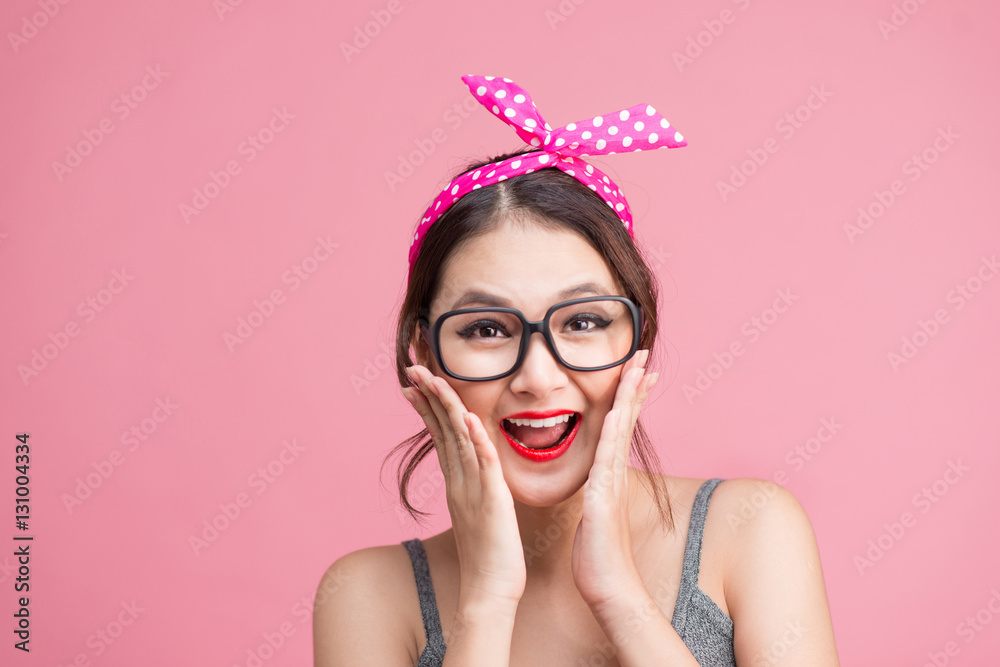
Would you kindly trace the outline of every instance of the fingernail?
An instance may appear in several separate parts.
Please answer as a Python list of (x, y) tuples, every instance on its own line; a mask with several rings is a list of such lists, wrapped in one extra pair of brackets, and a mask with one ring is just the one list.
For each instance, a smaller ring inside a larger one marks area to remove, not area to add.
[(428, 379), (427, 384), (432, 392), (436, 395), (440, 397), (440, 390), (436, 386), (435, 382), (436, 378), (432, 377)]

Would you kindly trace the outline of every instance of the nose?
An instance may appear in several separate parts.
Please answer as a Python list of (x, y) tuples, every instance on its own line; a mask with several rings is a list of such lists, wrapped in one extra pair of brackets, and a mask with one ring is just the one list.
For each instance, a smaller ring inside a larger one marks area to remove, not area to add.
[(563, 386), (568, 382), (567, 369), (558, 362), (547, 345), (543, 334), (536, 332), (530, 337), (522, 364), (512, 376), (510, 387), (513, 392), (518, 393), (525, 392), (541, 397)]

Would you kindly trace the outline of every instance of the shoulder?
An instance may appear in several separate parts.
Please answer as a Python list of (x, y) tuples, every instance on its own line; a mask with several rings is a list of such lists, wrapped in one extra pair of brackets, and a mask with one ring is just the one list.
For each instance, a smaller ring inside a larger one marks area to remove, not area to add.
[[(736, 629), (735, 644), (740, 664), (763, 651), (779, 636), (789, 643), (788, 654), (797, 656), (802, 664), (837, 665), (828, 601), (817, 543), (811, 522), (803, 506), (793, 493), (774, 482), (751, 478), (735, 478), (719, 484), (712, 497), (718, 530), (726, 536), (727, 547), (724, 569), (724, 587), (727, 604)], [(803, 635), (802, 628), (812, 628), (808, 636)]]
[[(418, 605), (416, 587), (409, 556), (401, 544), (368, 547), (345, 554), (332, 563), (323, 574), (317, 587), (313, 618), (314, 656), (316, 666), (339, 664), (410, 664), (416, 660), (411, 605)], [(355, 654), (351, 650), (364, 651)]]

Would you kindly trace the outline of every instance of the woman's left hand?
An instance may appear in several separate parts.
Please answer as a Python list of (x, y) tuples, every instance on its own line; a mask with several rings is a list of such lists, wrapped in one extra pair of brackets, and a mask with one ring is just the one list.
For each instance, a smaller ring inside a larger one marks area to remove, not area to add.
[(622, 594), (644, 586), (632, 553), (628, 484), (628, 463), (632, 434), (642, 406), (659, 376), (655, 373), (647, 375), (644, 368), (648, 357), (648, 350), (641, 350), (626, 365), (618, 385), (612, 410), (607, 414), (596, 450), (595, 460), (584, 488), (582, 518), (575, 535), (572, 554), (572, 567), (575, 583), (585, 601), (594, 609), (601, 607)]

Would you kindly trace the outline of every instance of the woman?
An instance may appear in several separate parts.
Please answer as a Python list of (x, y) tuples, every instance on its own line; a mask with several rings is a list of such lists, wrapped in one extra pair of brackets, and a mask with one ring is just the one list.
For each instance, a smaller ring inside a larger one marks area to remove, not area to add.
[[(794, 496), (780, 486), (754, 479), (710, 480), (670, 477), (652, 472), (658, 459), (637, 418), (659, 374), (647, 372), (658, 326), (655, 280), (632, 239), (631, 213), (617, 186), (581, 156), (685, 145), (683, 138), (651, 106), (641, 105), (552, 130), (524, 90), (505, 78), (463, 76), (473, 95), (533, 147), (470, 166), (444, 189), (421, 220), (411, 246), (409, 284), (398, 327), (397, 366), (402, 392), (426, 424), (426, 430), (401, 444), (411, 456), (399, 479), (402, 502), (411, 514), (419, 514), (406, 499), (406, 485), (418, 462), (434, 448), (444, 476), (452, 528), (427, 539), (358, 550), (337, 560), (324, 575), (313, 616), (316, 666), (671, 665), (839, 665), (819, 558), (810, 522)], [(628, 466), (630, 453), (643, 464), (640, 470)]]

